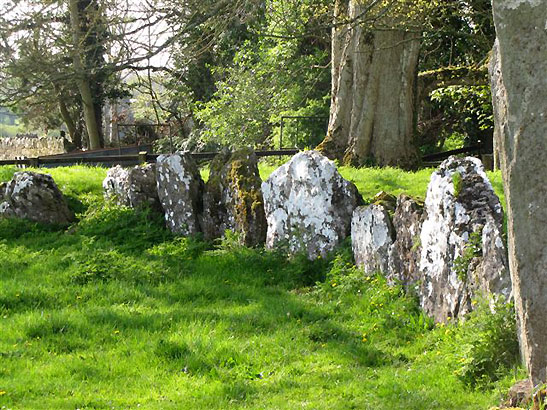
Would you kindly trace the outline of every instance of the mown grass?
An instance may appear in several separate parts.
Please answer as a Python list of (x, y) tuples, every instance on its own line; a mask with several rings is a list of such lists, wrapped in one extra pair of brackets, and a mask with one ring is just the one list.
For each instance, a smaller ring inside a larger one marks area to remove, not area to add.
[[(353, 267), (347, 243), (333, 257), (310, 262), (300, 255), (288, 260), (282, 253), (240, 247), (232, 237), (216, 245), (193, 238), (176, 238), (164, 229), (160, 216), (103, 204), (100, 186), (105, 170), (83, 167), (49, 170), (62, 188), (82, 204), (79, 223), (65, 230), (20, 221), (0, 220), (0, 406), (16, 409), (104, 409), (109, 408), (184, 409), (266, 408), (271, 409), (485, 409), (499, 402), (501, 393), (522, 373), (510, 358), (502, 364), (494, 359), (512, 347), (510, 311), (495, 321), (489, 312), (470, 321), (467, 328), (458, 325), (436, 326), (420, 312), (415, 298), (398, 286), (389, 287), (381, 276), (367, 277)], [(13, 170), (0, 167), (0, 180), (6, 179)], [(404, 189), (404, 178), (392, 177), (393, 183)], [(371, 186), (370, 192), (376, 188), (375, 183), (361, 180)]]

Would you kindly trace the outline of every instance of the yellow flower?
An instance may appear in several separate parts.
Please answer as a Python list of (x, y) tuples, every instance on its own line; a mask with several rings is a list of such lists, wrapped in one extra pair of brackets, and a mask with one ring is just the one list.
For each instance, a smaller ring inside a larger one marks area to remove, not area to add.
[(0, 390), (0, 396), (2, 396), (6, 394), (6, 391), (2, 390)]
[(336, 282), (332, 283), (332, 285), (330, 286), (335, 287), (338, 285), (335, 283)]
[(121, 332), (119, 330), (115, 330), (114, 333), (114, 334), (118, 334)]

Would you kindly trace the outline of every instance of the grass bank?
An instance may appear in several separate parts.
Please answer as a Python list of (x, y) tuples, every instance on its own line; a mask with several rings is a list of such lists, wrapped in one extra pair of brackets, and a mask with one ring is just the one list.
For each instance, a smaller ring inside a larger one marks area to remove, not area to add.
[[(113, 408), (178, 409), (436, 409), (485, 409), (499, 403), (501, 393), (523, 372), (510, 359), (500, 360), (515, 344), (511, 309), (502, 309), (494, 316), (485, 308), (463, 325), (436, 326), (420, 312), (415, 296), (399, 287), (389, 287), (381, 276), (366, 276), (352, 266), (348, 243), (329, 258), (310, 262), (300, 255), (290, 259), (279, 253), (240, 247), (233, 237), (212, 245), (201, 240), (176, 238), (164, 229), (161, 217), (104, 204), (100, 185), (106, 170), (86, 167), (47, 169), (70, 199), (70, 205), (79, 213), (80, 222), (65, 230), (20, 221), (0, 220), (0, 406), (16, 409), (109, 409)], [(385, 173), (382, 180), (374, 180), (364, 174), (382, 176), (378, 170), (341, 170), (347, 178), (353, 178), (365, 197), (374, 196), (376, 190), (425, 194), (426, 174)], [(0, 181), (9, 179), (15, 169), (0, 167)]]

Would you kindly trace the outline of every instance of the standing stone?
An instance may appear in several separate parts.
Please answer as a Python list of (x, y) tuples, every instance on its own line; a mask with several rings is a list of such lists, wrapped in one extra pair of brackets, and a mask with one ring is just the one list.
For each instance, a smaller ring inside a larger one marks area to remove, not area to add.
[[(546, 317), (547, 295), (547, 175), (547, 56), (547, 9), (545, 0), (493, 0), (493, 13), (499, 47), (499, 66), (501, 77), (500, 92), (494, 91), (494, 104), (498, 113), (506, 109), (506, 121), (496, 124), (500, 129), (500, 150), (508, 212), (508, 238), (510, 267), (520, 332), (521, 349), (523, 357), (534, 385), (547, 382), (547, 322)], [(501, 118), (496, 114), (495, 121)]]
[(17, 218), (27, 219), (35, 222), (53, 224), (65, 225), (73, 222), (75, 218), (73, 213), (68, 207), (65, 199), (50, 175), (27, 172), (19, 172), (14, 175), (12, 180), (4, 186), (2, 198), (0, 196), (0, 217)]
[(241, 235), (243, 243), (248, 246), (255, 246), (264, 243), (266, 238), (267, 224), (264, 209), (264, 203), (261, 188), (261, 179), (259, 174), (257, 158), (253, 150), (243, 149), (232, 154), (225, 152), (220, 153), (211, 163), (209, 179), (206, 185), (203, 199), (204, 207), (202, 225), (205, 238), (209, 240), (222, 237), (226, 230), (231, 230)]
[(368, 275), (377, 272), (387, 273), (388, 268), (388, 257), (390, 249), (393, 245), (395, 233), (388, 213), (384, 206), (378, 204), (374, 204), (369, 206), (362, 206), (357, 208), (353, 213), (351, 228), (352, 247), (355, 261), (357, 266), (361, 267)]
[(389, 252), (388, 268), (386, 273), (389, 280), (396, 280), (401, 282), (405, 285), (411, 285), (417, 282), (420, 278), (419, 261), (420, 263), (421, 245), (420, 235), (424, 217), (424, 213), (423, 204), (412, 198), (402, 193), (398, 198), (395, 212), (393, 216), (393, 223), (396, 239)]
[(336, 247), (350, 233), (352, 213), (356, 207), (363, 202), (355, 185), (343, 179), (337, 170), (334, 163), (315, 151), (307, 151), (296, 154), (290, 161), (279, 168), (262, 184), (265, 208), (268, 225), (266, 244), (269, 249), (284, 246), (290, 253), (305, 252), (310, 259), (325, 255)]
[(197, 166), (189, 154), (185, 153), (168, 155), (160, 155), (157, 160), (157, 167), (156, 171), (158, 195), (165, 215), (166, 224), (172, 232), (183, 235), (192, 235), (201, 231), (199, 220), (199, 216), (202, 211), (202, 195), (204, 184), (199, 172)]
[(108, 170), (107, 176), (103, 182), (103, 187), (106, 199), (114, 200), (118, 205), (136, 208), (148, 206), (156, 210), (161, 210), (158, 196), (156, 180), (156, 164), (146, 164), (127, 169), (123, 168), (118, 165)]
[(438, 169), (433, 173), (428, 187), (425, 205), (427, 216), (423, 224), (420, 239), (422, 248), (420, 260), (420, 269), (422, 273), (422, 285), (420, 295), (422, 307), (438, 321), (443, 321), (451, 317), (455, 318), (465, 314), (471, 310), (471, 300), (479, 294), (490, 291), (503, 295), (507, 300), (510, 296), (511, 286), (504, 256), (505, 251), (501, 237), (503, 218), (502, 207), (489, 181), (479, 160), (474, 158), (457, 159), (452, 157), (442, 163)]

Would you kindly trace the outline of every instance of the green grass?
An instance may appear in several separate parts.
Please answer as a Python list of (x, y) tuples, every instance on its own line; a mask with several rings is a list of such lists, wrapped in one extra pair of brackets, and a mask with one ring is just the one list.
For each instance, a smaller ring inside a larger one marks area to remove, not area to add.
[[(22, 221), (0, 220), (0, 406), (16, 409), (99, 409), (122, 408), (169, 409), (297, 409), (485, 409), (500, 402), (500, 394), (523, 372), (494, 364), (495, 377), (470, 388), (469, 375), (482, 374), (474, 364), (490, 363), (497, 352), (499, 336), (487, 334), (492, 343), (478, 352), (472, 349), (481, 345), (479, 336), (492, 315), (479, 316), (476, 327), (436, 326), (419, 311), (416, 299), (398, 287), (389, 287), (381, 276), (366, 277), (352, 265), (347, 243), (333, 257), (310, 262), (300, 255), (290, 259), (279, 253), (243, 248), (229, 240), (215, 246), (197, 239), (176, 238), (164, 229), (160, 216), (102, 204), (101, 182), (106, 170), (84, 167), (47, 170), (81, 208), (80, 223), (64, 231)], [(353, 177), (366, 198), (377, 188), (396, 192), (410, 186), (413, 194), (425, 188), (412, 185), (412, 174), (386, 173), (386, 184), (371, 182), (360, 172), (380, 176), (380, 170), (342, 170)], [(7, 180), (14, 170), (0, 167), (0, 180)]]

